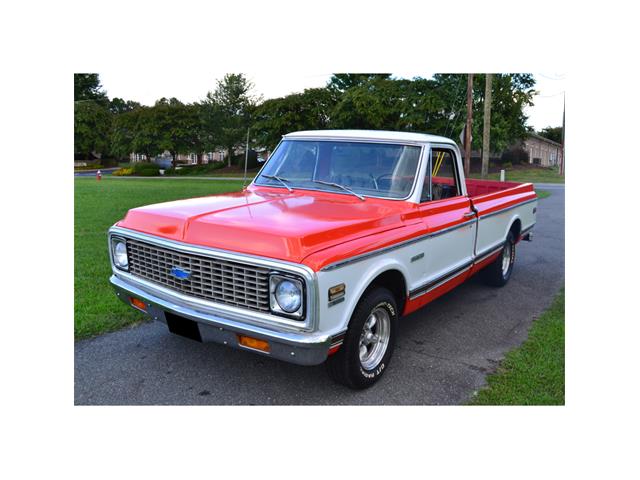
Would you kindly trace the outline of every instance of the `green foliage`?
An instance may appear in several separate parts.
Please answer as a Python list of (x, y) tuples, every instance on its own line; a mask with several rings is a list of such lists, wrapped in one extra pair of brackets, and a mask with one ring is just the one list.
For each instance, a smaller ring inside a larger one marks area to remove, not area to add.
[[(524, 108), (532, 104), (535, 81), (532, 74), (494, 74), (492, 85), (491, 136), (491, 152), (500, 152), (517, 141), (525, 138), (527, 131), (525, 125), (527, 118), (524, 112)], [(439, 87), (450, 92), (444, 94), (448, 108), (453, 108), (453, 118), (451, 131), (448, 135), (456, 140), (463, 128), (466, 120), (466, 75), (452, 74), (433, 76)], [(482, 140), (485, 74), (475, 74), (473, 82), (473, 104), (472, 149), (482, 149)], [(458, 93), (452, 95), (455, 89)]]
[(200, 112), (198, 105), (186, 105), (174, 98), (168, 99), (162, 98), (152, 107), (135, 107), (116, 116), (111, 141), (111, 148), (115, 155), (122, 158), (133, 152), (144, 154), (149, 158), (162, 154), (166, 150), (174, 154), (184, 152), (198, 152), (202, 151)]
[(441, 95), (447, 90), (440, 90), (436, 81), (419, 78), (410, 80), (402, 79), (375, 78), (344, 91), (330, 115), (332, 128), (346, 128), (433, 132), (444, 134), (447, 126), (447, 105)]
[[(316, 88), (263, 102), (251, 94), (253, 86), (242, 74), (227, 74), (201, 103), (184, 104), (174, 98), (162, 98), (152, 107), (141, 106), (135, 102), (115, 98), (105, 103), (106, 95), (101, 88), (97, 74), (77, 74), (75, 78), (76, 106), (76, 152), (86, 156), (93, 152), (107, 154), (123, 159), (133, 152), (145, 154), (150, 158), (168, 151), (172, 153), (198, 153), (226, 148), (229, 165), (233, 162), (233, 152), (236, 147), (245, 145), (247, 128), (251, 127), (251, 144), (272, 150), (285, 133), (300, 130), (341, 128), (395, 130), (433, 133), (457, 139), (464, 125), (466, 116), (466, 74), (438, 74), (433, 78), (393, 79), (390, 74), (334, 74), (325, 88)], [(524, 107), (531, 104), (534, 81), (531, 74), (496, 74), (493, 83), (491, 151), (498, 152), (526, 136)], [(484, 74), (474, 75), (474, 97), (473, 148), (481, 148), (484, 83)]]
[(139, 163), (135, 163), (128, 167), (124, 167), (117, 170), (112, 173), (113, 175), (120, 176), (158, 176), (160, 173), (160, 167), (153, 163), (147, 163), (141, 162)]
[(344, 92), (352, 88), (361, 86), (380, 80), (385, 80), (390, 78), (392, 74), (379, 74), (365, 73), (363, 74), (333, 74), (327, 86), (329, 90), (340, 92)]
[[(257, 160), (258, 158), (257, 151), (250, 149), (247, 158), (246, 156), (247, 166), (248, 169), (253, 169), (257, 168), (262, 164), (259, 164)], [(239, 167), (243, 170), (245, 163), (245, 154), (234, 156), (233, 160), (233, 164)]]
[(538, 135), (558, 143), (562, 143), (562, 126), (559, 127), (547, 127), (538, 132), (537, 131)]
[(505, 150), (501, 156), (501, 160), (503, 163), (518, 164), (528, 164), (529, 160), (529, 156), (528, 152), (521, 147), (518, 146), (513, 148)]
[(111, 99), (109, 103), (109, 110), (115, 115), (124, 113), (129, 112), (141, 106), (138, 102), (132, 101), (126, 101), (120, 98), (116, 97)]
[(141, 129), (140, 119), (143, 114), (141, 109), (147, 107), (142, 107), (134, 110), (121, 113), (115, 116), (113, 123), (113, 128), (111, 138), (111, 150), (114, 155), (119, 158), (126, 158), (131, 153), (135, 152), (134, 145), (134, 140)]
[(74, 153), (89, 159), (93, 153), (99, 154), (108, 151), (112, 117), (109, 111), (105, 106), (91, 100), (80, 101), (74, 103)]
[(103, 106), (107, 106), (108, 100), (106, 93), (102, 89), (99, 79), (99, 75), (95, 73), (76, 73), (74, 76), (74, 98), (75, 102), (89, 101), (93, 101)]
[[(262, 145), (272, 149), (284, 133), (297, 130), (334, 128), (396, 130), (434, 133), (456, 139), (463, 128), (466, 118), (466, 87), (467, 75), (435, 75), (433, 79), (416, 78), (410, 79), (395, 79), (387, 74), (335, 74), (325, 89), (309, 89), (302, 93), (265, 101), (256, 109), (255, 118), (256, 139)], [(493, 89), (491, 143), (492, 151), (500, 151), (526, 136), (524, 108), (532, 102), (534, 80), (531, 74), (499, 74), (494, 76)], [(481, 148), (484, 84), (484, 75), (474, 75), (474, 107), (473, 148)]]
[(133, 168), (127, 167), (123, 167), (125, 168), (120, 168), (112, 173), (112, 175), (119, 176), (128, 176), (133, 175)]
[(252, 129), (257, 144), (273, 150), (283, 135), (292, 131), (322, 129), (329, 128), (330, 124), (329, 119), (336, 102), (336, 95), (326, 88), (305, 89), (303, 93), (292, 94), (285, 97), (267, 100), (257, 107), (254, 114), (254, 121)]
[(204, 139), (203, 146), (208, 150), (213, 150), (220, 145), (227, 147), (229, 163), (233, 154), (234, 147), (242, 145), (250, 125), (251, 115), (260, 99), (250, 93), (253, 88), (253, 84), (241, 74), (226, 74), (223, 79), (218, 81), (216, 88), (213, 92), (209, 92), (200, 107), (200, 116), (202, 123), (202, 128), (209, 133), (210, 137)]
[(133, 173), (131, 174), (138, 176), (155, 176), (159, 175), (160, 167), (153, 163), (147, 163), (142, 162), (133, 164), (131, 168)]

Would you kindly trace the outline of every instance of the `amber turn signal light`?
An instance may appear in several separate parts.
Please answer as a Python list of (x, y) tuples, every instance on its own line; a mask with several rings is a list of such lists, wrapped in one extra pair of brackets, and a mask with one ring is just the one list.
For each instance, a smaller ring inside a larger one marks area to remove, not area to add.
[(268, 342), (263, 340), (258, 339), (242, 335), (238, 335), (238, 341), (239, 345), (258, 350), (265, 352), (270, 352), (270, 347)]
[(346, 288), (344, 283), (342, 283), (337, 285), (330, 288), (329, 287), (328, 293), (328, 297), (329, 301), (332, 301), (337, 299), (345, 295)]
[(130, 301), (131, 305), (140, 310), (141, 310), (146, 313), (146, 304), (142, 301), (134, 297), (130, 297)]

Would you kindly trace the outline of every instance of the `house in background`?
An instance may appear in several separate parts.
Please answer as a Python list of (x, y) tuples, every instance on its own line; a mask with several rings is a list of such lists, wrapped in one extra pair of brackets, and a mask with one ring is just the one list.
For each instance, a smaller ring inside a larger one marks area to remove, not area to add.
[[(198, 163), (198, 157), (196, 153), (189, 153), (185, 154), (181, 153), (176, 155), (176, 165), (194, 165)], [(224, 152), (220, 151), (216, 152), (208, 152), (202, 153), (202, 163), (206, 164), (210, 162), (219, 162), (224, 161), (225, 157)], [(163, 165), (167, 169), (166, 164), (170, 165), (172, 161), (172, 154), (168, 150), (159, 155), (151, 158), (151, 161)], [(146, 154), (131, 153), (129, 157), (131, 163), (144, 162), (148, 160)]]
[(529, 133), (521, 146), (528, 155), (530, 164), (546, 167), (552, 167), (559, 166), (562, 162), (562, 157), (563, 153), (562, 148), (562, 144), (548, 139), (534, 133)]

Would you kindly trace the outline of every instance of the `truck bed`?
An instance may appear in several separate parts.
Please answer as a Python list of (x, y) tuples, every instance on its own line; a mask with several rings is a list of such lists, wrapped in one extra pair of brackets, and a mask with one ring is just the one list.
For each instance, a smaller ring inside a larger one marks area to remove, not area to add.
[[(465, 179), (467, 194), (475, 206), (484, 202), (500, 199), (501, 204), (513, 200), (534, 198), (534, 189), (533, 184), (529, 183), (510, 182), (506, 181), (504, 182), (492, 180)], [(453, 179), (446, 177), (433, 177), (434, 183), (445, 185), (453, 185)]]
[(473, 198), (492, 193), (499, 192), (521, 186), (526, 184), (515, 182), (504, 182), (492, 180), (468, 179), (465, 180), (468, 195)]
[(480, 215), (484, 213), (536, 198), (534, 188), (532, 183), (505, 182), (489, 180), (467, 179), (466, 181), (467, 193), (476, 209), (478, 210)]

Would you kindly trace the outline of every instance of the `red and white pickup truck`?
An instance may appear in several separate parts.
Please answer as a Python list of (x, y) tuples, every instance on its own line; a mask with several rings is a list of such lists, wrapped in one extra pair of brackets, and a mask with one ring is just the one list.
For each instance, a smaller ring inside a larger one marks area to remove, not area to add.
[(530, 238), (536, 217), (537, 197), (531, 184), (465, 179), (459, 151), (453, 140), (425, 134), (381, 131), (302, 131), (285, 135), (254, 181), (244, 191), (151, 205), (130, 210), (125, 218), (109, 229), (109, 249), (113, 270), (111, 281), (120, 299), (167, 325), (170, 332), (205, 342), (211, 341), (302, 365), (326, 364), (332, 378), (353, 388), (364, 388), (377, 381), (391, 361), (400, 317), (416, 310), (480, 272), (489, 285), (503, 286), (512, 274), (517, 242)]

